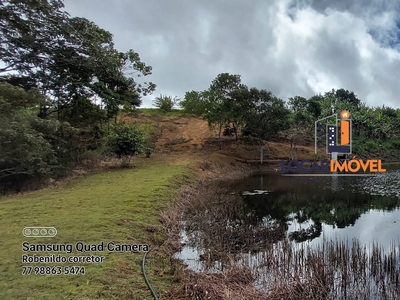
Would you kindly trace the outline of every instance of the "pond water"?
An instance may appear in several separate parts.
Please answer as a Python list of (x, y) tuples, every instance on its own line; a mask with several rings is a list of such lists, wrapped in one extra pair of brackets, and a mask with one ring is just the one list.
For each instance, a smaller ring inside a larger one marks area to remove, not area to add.
[[(215, 249), (223, 249), (227, 252), (244, 254), (239, 260), (247, 259), (248, 264), (252, 264), (263, 248), (263, 238), (269, 234), (277, 243), (286, 237), (296, 245), (305, 245), (316, 247), (327, 241), (342, 241), (350, 244), (355, 237), (368, 252), (377, 243), (383, 252), (400, 246), (400, 165), (386, 166), (387, 172), (374, 176), (323, 176), (287, 177), (277, 173), (261, 174), (233, 183), (229, 186), (229, 194), (237, 197), (229, 202), (215, 201), (208, 208), (193, 214), (198, 218), (187, 218), (185, 229), (181, 233), (183, 248), (176, 256), (184, 261), (191, 269), (198, 271), (220, 271), (224, 264), (216, 255), (211, 264), (205, 263), (204, 257)], [(268, 226), (274, 228), (272, 233), (263, 230)], [(212, 205), (219, 207), (213, 211)], [(244, 246), (250, 243), (254, 246)]]

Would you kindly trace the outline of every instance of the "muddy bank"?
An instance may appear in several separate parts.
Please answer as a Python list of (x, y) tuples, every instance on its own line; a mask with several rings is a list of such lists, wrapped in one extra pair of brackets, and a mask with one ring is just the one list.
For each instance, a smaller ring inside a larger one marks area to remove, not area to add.
[(182, 261), (173, 258), (174, 254), (181, 250), (182, 246), (180, 238), (180, 233), (184, 227), (183, 220), (183, 216), (196, 208), (207, 205), (208, 199), (213, 199), (220, 191), (221, 183), (239, 179), (250, 176), (256, 172), (266, 172), (275, 169), (277, 164), (268, 164), (256, 166), (239, 162), (235, 159), (224, 156), (215, 155), (207, 159), (199, 162), (193, 167), (199, 178), (197, 182), (191, 185), (186, 185), (181, 187), (174, 201), (165, 212), (162, 213), (162, 222), (168, 230), (168, 238), (161, 250), (169, 257), (173, 266), (174, 276), (179, 283), (180, 287), (172, 290), (168, 296), (171, 299), (253, 299), (257, 300), (265, 299), (265, 295), (254, 287), (254, 278), (250, 268), (246, 267), (233, 265), (221, 272), (217, 273), (196, 273), (186, 268)]
[(245, 160), (240, 158), (218, 154), (214, 154), (196, 164), (193, 169), (198, 175), (201, 181), (210, 182), (220, 182), (236, 180), (261, 172), (279, 172), (280, 168), (280, 160), (274, 159), (264, 160), (263, 165), (256, 161)]

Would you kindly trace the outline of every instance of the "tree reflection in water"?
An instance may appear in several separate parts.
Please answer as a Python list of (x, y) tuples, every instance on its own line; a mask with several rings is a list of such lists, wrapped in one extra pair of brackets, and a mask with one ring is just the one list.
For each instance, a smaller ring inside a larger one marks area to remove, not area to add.
[(345, 228), (354, 225), (360, 216), (372, 209), (392, 211), (400, 206), (400, 199), (396, 197), (381, 196), (361, 193), (360, 185), (366, 178), (354, 177), (285, 177), (274, 174), (269, 174), (259, 177), (253, 177), (234, 185), (234, 189), (239, 192), (259, 189), (268, 190), (270, 193), (256, 194), (246, 193), (242, 197), (245, 211), (254, 213), (259, 222), (266, 219), (279, 224), (285, 229), (294, 222), (301, 227), (288, 234), (289, 238), (297, 242), (312, 240), (321, 236), (323, 224), (330, 225), (334, 228)]

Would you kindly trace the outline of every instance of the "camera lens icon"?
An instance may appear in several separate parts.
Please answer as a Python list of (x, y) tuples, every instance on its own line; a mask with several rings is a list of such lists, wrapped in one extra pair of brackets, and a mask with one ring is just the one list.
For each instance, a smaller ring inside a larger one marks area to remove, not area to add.
[(57, 233), (57, 231), (55, 227), (25, 227), (22, 232), (25, 237), (54, 237)]

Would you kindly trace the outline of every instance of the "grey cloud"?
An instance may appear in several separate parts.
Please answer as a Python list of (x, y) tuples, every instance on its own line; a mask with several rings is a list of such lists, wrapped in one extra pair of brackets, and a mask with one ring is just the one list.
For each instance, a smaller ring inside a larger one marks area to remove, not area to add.
[[(395, 47), (400, 51), (400, 45), (399, 41), (400, 35), (400, 1), (396, 0), (359, 0), (355, 1), (339, 0), (334, 1), (326, 0), (309, 0), (308, 3), (312, 8), (321, 13), (326, 13), (330, 10), (335, 10), (343, 12), (347, 11), (358, 17), (364, 19), (369, 25), (369, 32), (374, 39), (384, 47), (390, 46)], [(388, 19), (389, 23), (385, 23), (385, 19)]]
[[(391, 43), (382, 44), (384, 40), (392, 40), (395, 35), (395, 16), (389, 13), (388, 8), (397, 8), (398, 1), (386, 1), (384, 5), (376, 6), (374, 1), (299, 1), (277, 0), (265, 2), (261, 0), (247, 1), (235, 0), (231, 1), (215, 0), (193, 1), (117, 0), (112, 1), (86, 0), (65, 0), (66, 10), (73, 15), (86, 17), (114, 34), (116, 46), (121, 52), (132, 48), (139, 53), (143, 61), (153, 67), (153, 76), (144, 79), (154, 81), (158, 86), (155, 95), (144, 98), (143, 106), (151, 106), (151, 100), (159, 93), (182, 97), (186, 91), (207, 89), (211, 82), (221, 71), (242, 75), (242, 81), (249, 86), (268, 89), (283, 99), (296, 95), (308, 96), (340, 87), (351, 90), (370, 105), (381, 105), (383, 97), (388, 104), (400, 108), (398, 97), (400, 89), (396, 81), (399, 76), (400, 53), (396, 50), (390, 55), (386, 49)], [(365, 50), (371, 53), (371, 58), (365, 58), (361, 52)], [(376, 16), (386, 12), (384, 22)], [(299, 28), (307, 33), (302, 35), (295, 34)], [(367, 32), (374, 31), (375, 42)], [(328, 88), (320, 91), (320, 86)], [(372, 18), (366, 20), (365, 14)]]
[[(369, 13), (379, 13), (387, 11), (400, 10), (400, 4), (398, 0), (359, 0), (355, 1), (341, 0), (337, 0), (333, 1), (329, 0), (308, 0), (308, 4), (318, 12), (324, 12), (327, 8), (334, 9), (340, 11), (348, 11), (352, 13), (357, 15)], [(292, 0), (295, 2), (297, 0)]]

